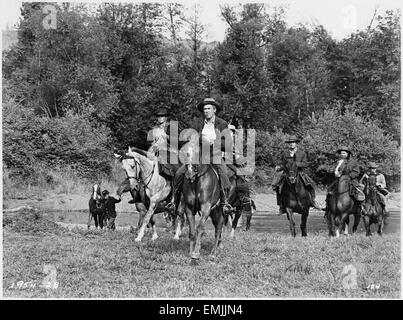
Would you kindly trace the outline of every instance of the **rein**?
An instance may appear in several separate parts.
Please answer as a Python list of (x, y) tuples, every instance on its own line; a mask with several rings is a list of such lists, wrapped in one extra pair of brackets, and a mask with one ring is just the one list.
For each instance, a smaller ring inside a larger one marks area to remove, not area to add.
[[(155, 164), (154, 162), (153, 167), (151, 172), (146, 178), (142, 179), (141, 177), (131, 176), (127, 176), (128, 179), (136, 179), (138, 183), (143, 182), (143, 183), (146, 189), (150, 183), (152, 179), (152, 177), (155, 171)], [(141, 170), (141, 166), (140, 164), (135, 157), (126, 155), (121, 157), (121, 160), (128, 159), (133, 159), (135, 164), (136, 170), (136, 172), (140, 172)], [(137, 167), (140, 167), (140, 170), (137, 170)], [(149, 179), (147, 183), (146, 182), (147, 179)]]

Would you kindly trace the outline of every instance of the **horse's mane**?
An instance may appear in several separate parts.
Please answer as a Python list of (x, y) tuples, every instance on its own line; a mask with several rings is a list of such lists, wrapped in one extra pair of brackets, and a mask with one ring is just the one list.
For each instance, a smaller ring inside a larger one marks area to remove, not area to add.
[(131, 150), (143, 156), (148, 157), (148, 155), (149, 155), (147, 151), (140, 149), (136, 147), (131, 147)]

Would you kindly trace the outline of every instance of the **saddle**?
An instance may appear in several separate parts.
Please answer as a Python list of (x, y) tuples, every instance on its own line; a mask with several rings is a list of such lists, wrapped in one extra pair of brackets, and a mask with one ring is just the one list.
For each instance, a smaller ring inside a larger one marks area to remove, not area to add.
[(158, 165), (159, 173), (164, 176), (169, 180), (173, 179), (174, 176), (177, 170), (181, 167), (181, 163), (175, 164), (170, 164), (171, 154), (173, 154), (175, 159), (178, 159), (178, 152), (174, 149), (172, 149), (169, 147), (166, 149), (159, 150), (157, 155), (158, 161)]
[(190, 171), (191, 170), (186, 170), (185, 174), (185, 178), (189, 179), (192, 183), (199, 177), (205, 174), (207, 170), (211, 167), (213, 171), (216, 175), (219, 180), (219, 175), (217, 171), (212, 164), (208, 164), (203, 166), (197, 165), (192, 165), (194, 169)]

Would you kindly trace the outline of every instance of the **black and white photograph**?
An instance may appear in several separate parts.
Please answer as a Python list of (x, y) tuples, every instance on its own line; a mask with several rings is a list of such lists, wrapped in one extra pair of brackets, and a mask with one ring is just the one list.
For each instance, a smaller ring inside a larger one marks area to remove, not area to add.
[[(200, 316), (248, 316), (242, 300), (401, 300), (401, 2), (392, 0), (292, 1), (125, 1), (27, 2), (7, 0), (1, 2), (2, 66), (2, 251), (2, 300), (89, 299), (165, 300), (152, 311), (161, 316), (195, 317)], [(177, 301), (208, 299), (211, 303), (200, 308)]]

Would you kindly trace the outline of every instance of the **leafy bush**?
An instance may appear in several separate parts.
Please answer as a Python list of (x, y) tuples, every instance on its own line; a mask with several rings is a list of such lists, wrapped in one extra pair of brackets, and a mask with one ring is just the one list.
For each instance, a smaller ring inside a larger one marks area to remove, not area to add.
[(86, 178), (94, 178), (100, 175), (110, 174), (112, 155), (107, 151), (108, 130), (101, 125), (95, 126), (84, 116), (68, 112), (65, 117), (57, 118), (51, 118), (34, 116), (33, 109), (23, 108), (12, 99), (8, 99), (3, 105), (3, 161), (6, 166), (13, 169), (13, 174), (32, 179), (33, 183), (38, 182), (39, 177), (36, 171), (41, 163), (48, 170), (55, 168), (68, 166), (74, 169), (78, 176)]
[(364, 172), (369, 161), (374, 161), (379, 164), (379, 171), (383, 172), (386, 176), (400, 176), (400, 149), (397, 142), (392, 140), (391, 136), (387, 134), (378, 126), (377, 122), (354, 112), (355, 106), (349, 105), (342, 107), (338, 102), (325, 110), (324, 113), (316, 118), (312, 117), (301, 126), (300, 135), (304, 137), (301, 144), (304, 148), (311, 156), (311, 164), (310, 168), (318, 180), (328, 183), (332, 176), (331, 172), (334, 167), (336, 160), (336, 151), (339, 146), (344, 145), (348, 147), (352, 150), (353, 156), (359, 163)]

